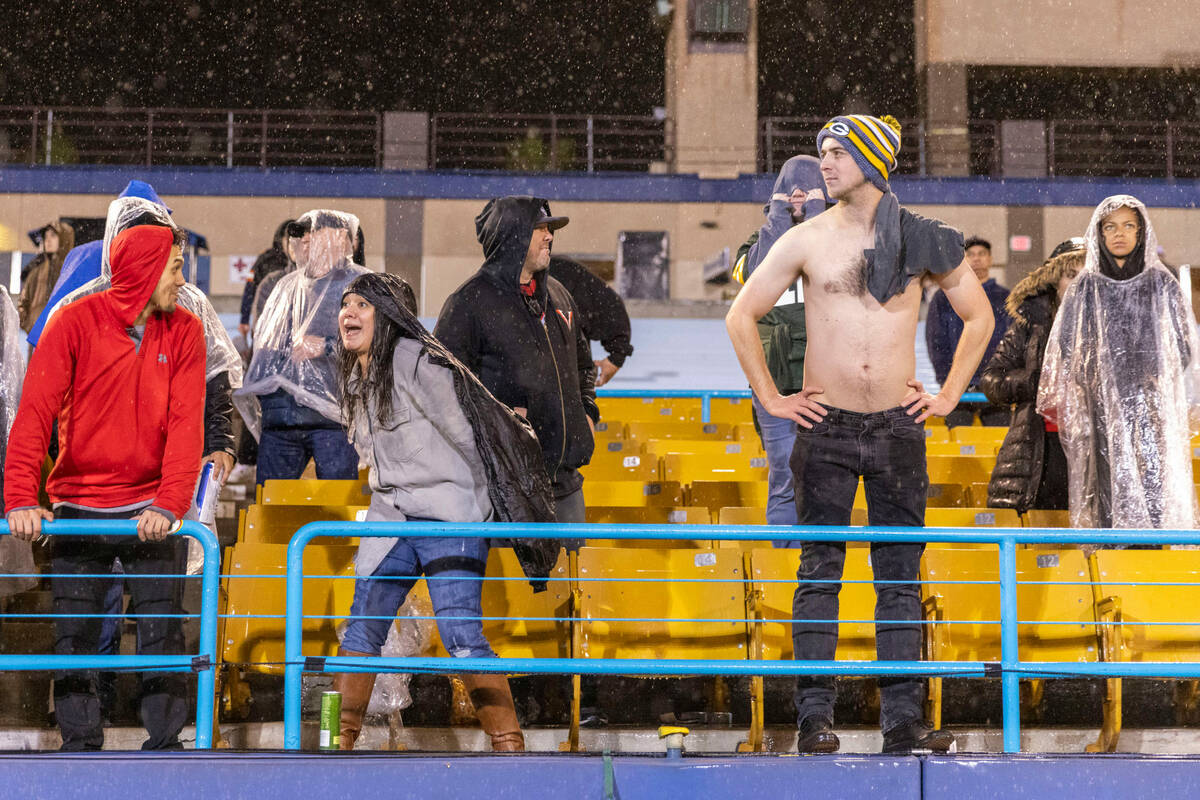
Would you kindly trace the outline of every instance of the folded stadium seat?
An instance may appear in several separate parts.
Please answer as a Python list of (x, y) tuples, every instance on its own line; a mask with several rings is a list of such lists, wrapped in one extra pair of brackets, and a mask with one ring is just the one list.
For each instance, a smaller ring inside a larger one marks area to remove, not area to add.
[[(710, 510), (702, 507), (685, 507), (647, 506), (640, 507), (602, 506), (588, 506), (586, 510), (587, 523), (626, 525), (653, 524), (673, 524), (686, 525), (711, 524)], [(663, 548), (682, 547), (691, 548), (711, 546), (711, 540), (682, 539), (678, 540), (636, 539), (588, 539), (586, 545), (593, 547), (634, 547)]]
[(612, 397), (599, 396), (597, 401), (602, 417), (624, 420), (627, 424), (636, 421), (702, 421), (702, 404), (700, 398)]
[(944, 426), (932, 426), (926, 425), (925, 430), (925, 436), (927, 444), (937, 442), (946, 442), (950, 441), (949, 434), (949, 430)]
[(971, 507), (949, 508), (927, 507), (925, 517), (926, 527), (981, 527), (1018, 528), (1022, 527), (1020, 517), (1014, 509), (1004, 508), (975, 508)]
[[(925, 659), (933, 661), (999, 661), (1001, 657), (1000, 607), (998, 549), (995, 545), (977, 546), (930, 544), (923, 555), (921, 570), (923, 604), (926, 619), (935, 623), (925, 627)], [(1017, 581), (1018, 625), (1019, 657), (1024, 661), (1096, 662), (1101, 658), (1087, 564), (1082, 551), (1073, 548), (1053, 551), (1023, 549), (1017, 551)], [(928, 715), (935, 728), (942, 725), (941, 678), (932, 678), (928, 698)], [(1042, 684), (1034, 680), (1029, 702), (1035, 712), (1040, 702)]]
[[(965, 494), (962, 486), (954, 483), (930, 483), (927, 490), (927, 508), (957, 508), (967, 505)], [(867, 509), (867, 502), (864, 482), (860, 480), (855, 495), (852, 508), (857, 509)]]
[[(750, 644), (750, 656), (753, 660), (772, 661), (793, 659), (792, 624), (793, 604), (800, 553), (798, 549), (755, 548), (744, 554), (745, 570), (747, 577), (747, 609)], [(842, 588), (839, 597), (838, 643), (835, 658), (844, 661), (876, 661), (874, 622), (875, 592), (870, 582), (874, 578), (869, 563), (869, 546), (859, 543), (849, 543), (846, 554)], [(763, 679), (756, 675), (751, 682), (752, 721), (747, 750), (762, 751), (763, 705)]]
[[(1196, 624), (1197, 585), (1200, 581), (1200, 550), (1097, 550), (1089, 559), (1105, 661), (1131, 661), (1194, 662), (1200, 660), (1200, 628)], [(1121, 728), (1121, 679), (1109, 679), (1104, 712), (1104, 726), (1096, 743), (1087, 748), (1093, 752), (1112, 752), (1116, 750)], [(1194, 720), (1200, 700), (1196, 681), (1188, 680), (1179, 685), (1176, 692), (1176, 711), (1180, 725)]]
[(940, 455), (931, 455), (927, 457), (927, 467), (930, 483), (956, 483), (967, 485), (976, 482), (988, 482), (995, 465), (995, 454), (986, 456)]
[[(367, 506), (332, 506), (310, 505), (296, 506), (273, 504), (253, 504), (245, 510), (244, 522), (239, 531), (238, 542), (257, 544), (287, 544), (298, 529), (311, 522), (326, 521), (355, 521), (358, 513), (366, 510)], [(339, 544), (357, 545), (357, 538), (347, 540), (343, 537), (338, 540)]]
[(727, 454), (717, 455), (678, 453), (673, 453), (663, 456), (663, 480), (677, 480), (685, 484), (692, 483), (698, 480), (767, 481), (767, 461), (765, 455), (741, 454)]
[(926, 456), (985, 456), (994, 459), (1000, 443), (987, 441), (980, 442), (932, 441), (927, 439), (926, 446)]
[[(546, 591), (535, 592), (526, 577), (512, 547), (492, 547), (489, 551), (486, 578), (505, 578), (505, 580), (487, 580), (483, 582), (482, 601), (483, 630), (486, 638), (499, 657), (508, 658), (571, 658), (571, 609), (573, 580), (570, 571), (570, 556), (560, 549), (558, 561), (551, 572)], [(427, 609), (432, 616), (431, 602)]]
[(756, 507), (765, 509), (768, 496), (768, 485), (765, 479), (749, 481), (725, 480), (696, 480), (691, 482), (688, 493), (689, 505), (707, 507), (715, 516), (721, 508), (729, 506)]
[(1070, 514), (1068, 510), (1048, 510), (1032, 509), (1024, 515), (1024, 527), (1041, 529), (1048, 528), (1070, 528)]
[(965, 505), (972, 507), (982, 508), (987, 506), (987, 499), (989, 482), (985, 481), (975, 481), (966, 484), (965, 497)]
[(660, 439), (717, 440), (734, 440), (734, 426), (728, 423), (723, 423), (692, 421), (642, 421), (628, 423), (628, 436), (639, 440)]
[(633, 480), (601, 481), (588, 479), (584, 481), (583, 489), (586, 506), (661, 506), (676, 507), (684, 505), (683, 492), (678, 481), (639, 481)]
[(711, 455), (738, 455), (765, 456), (760, 443), (752, 441), (673, 439), (672, 439), (648, 439), (643, 446), (646, 453), (664, 456), (670, 453), (681, 453)]
[(661, 479), (658, 455), (622, 452), (595, 452), (589, 463), (580, 468), (580, 472), (584, 476), (585, 484), (589, 481), (638, 480), (643, 481), (653, 481)]
[(963, 443), (1001, 444), (1008, 432), (1008, 426), (988, 426), (976, 425), (974, 426), (960, 426), (948, 429), (950, 440)]
[(266, 480), (261, 488), (261, 495), (256, 502), (262, 503), (286, 505), (350, 506), (368, 505), (371, 492), (367, 483), (354, 480), (336, 480), (298, 479), (296, 480)]
[(628, 455), (641, 455), (644, 451), (644, 444), (634, 439), (623, 438), (625, 439), (597, 439), (595, 442), (593, 457), (603, 453), (620, 453)]
[(756, 507), (721, 507), (718, 512), (717, 524), (724, 525), (767, 525), (765, 508), (761, 506)]
[[(578, 552), (574, 653), (577, 658), (743, 660), (748, 656), (742, 553), (732, 549), (644, 549), (583, 547)], [(569, 749), (578, 750), (579, 681), (576, 676)], [(609, 579), (634, 579), (634, 583)]]
[(602, 418), (600, 422), (595, 423), (594, 437), (596, 440), (607, 439), (621, 439), (626, 437), (626, 428), (624, 422)]
[(723, 398), (715, 397), (710, 399), (710, 421), (715, 422), (739, 423), (752, 421), (752, 402), (749, 397), (741, 398)]

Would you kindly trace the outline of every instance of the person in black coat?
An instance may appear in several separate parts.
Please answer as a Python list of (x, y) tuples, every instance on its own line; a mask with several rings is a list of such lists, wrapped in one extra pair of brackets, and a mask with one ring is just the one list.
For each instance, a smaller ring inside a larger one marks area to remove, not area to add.
[(590, 461), (594, 445), (592, 429), (599, 416), (594, 390), (595, 370), (576, 304), (565, 287), (548, 273), (553, 231), (569, 222), (566, 217), (552, 217), (547, 200), (526, 196), (511, 196), (490, 200), (475, 220), (477, 237), (483, 247), (486, 262), (446, 300), (433, 333), (499, 400), (529, 419), (542, 446), (546, 470), (555, 494), (558, 522), (586, 522), (579, 468)]
[(552, 256), (550, 263), (550, 274), (565, 286), (574, 300), (581, 314), (581, 324), (584, 335), (589, 341), (599, 341), (608, 355), (603, 359), (594, 361), (597, 372), (595, 386), (603, 386), (613, 377), (633, 351), (630, 319), (621, 297), (602, 280), (580, 263), (566, 257)]
[(1062, 242), (1054, 251), (1050, 259), (1019, 282), (1007, 298), (1006, 307), (1012, 323), (981, 375), (980, 387), (993, 404), (1013, 404), (1010, 427), (999, 452), (989, 485), (987, 503), (989, 507), (1013, 508), (1021, 514), (1031, 509), (1068, 509), (1067, 463), (1057, 430), (1036, 413), (1036, 403), (1042, 364), (1049, 335), (1063, 293), (1084, 265), (1085, 245), (1081, 237)]
[(246, 284), (240, 306), (240, 317), (238, 329), (244, 338), (250, 333), (252, 313), (255, 309), (255, 300), (258, 288), (266, 277), (274, 272), (287, 269), (292, 264), (285, 249), (286, 243), (285, 235), (287, 228), (294, 220), (289, 219), (282, 222), (276, 230), (271, 247), (259, 254), (251, 269), (251, 278)]

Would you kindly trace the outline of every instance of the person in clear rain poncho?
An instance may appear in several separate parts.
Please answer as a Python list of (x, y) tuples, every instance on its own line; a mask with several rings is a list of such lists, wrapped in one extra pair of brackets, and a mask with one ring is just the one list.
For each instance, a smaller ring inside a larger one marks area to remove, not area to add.
[(249, 421), (246, 405), (261, 404), (261, 431), (250, 429), (259, 435), (259, 453), (256, 480), (260, 485), (267, 479), (299, 479), (310, 457), (315, 461), (318, 479), (353, 479), (358, 477), (358, 457), (341, 424), (335, 350), (338, 335), (337, 320), (343, 290), (354, 277), (369, 271), (352, 261), (360, 221), (354, 215), (331, 210), (312, 210), (288, 226), (290, 249), (298, 268), (279, 280), (254, 327), (255, 352), (247, 371), (245, 382), (235, 399)]
[(1109, 196), (1096, 208), (1086, 233), (1087, 253), (1084, 269), (1066, 293), (1050, 334), (1038, 392), (1037, 411), (1058, 427), (1068, 462), (1070, 515), (1073, 528), (1194, 528), (1197, 520), (1193, 481), (1190, 439), (1200, 428), (1200, 353), (1193, 314), (1176, 276), (1157, 257), (1158, 242), (1143, 203), (1130, 195)]
[[(0, 287), (0, 497), (3, 493), (5, 456), (9, 432), (17, 411), (25, 368), (24, 358), (25, 338), (19, 327), (18, 312), (6, 290)], [(37, 581), (32, 575), (36, 572), (30, 543), (11, 536), (1, 536), (0, 541), (0, 599), (34, 587)]]

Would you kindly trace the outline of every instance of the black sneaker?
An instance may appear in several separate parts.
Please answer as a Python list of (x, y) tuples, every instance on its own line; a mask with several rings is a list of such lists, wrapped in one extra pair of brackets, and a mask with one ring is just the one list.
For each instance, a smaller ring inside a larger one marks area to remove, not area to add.
[(944, 754), (950, 751), (956, 741), (950, 732), (943, 730), (934, 730), (924, 719), (916, 719), (896, 726), (884, 734), (882, 753), (887, 754), (910, 753), (916, 751), (927, 751)]
[(832, 730), (832, 725), (830, 721), (818, 716), (811, 716), (804, 719), (800, 724), (797, 739), (797, 753), (834, 753), (838, 751), (841, 743)]

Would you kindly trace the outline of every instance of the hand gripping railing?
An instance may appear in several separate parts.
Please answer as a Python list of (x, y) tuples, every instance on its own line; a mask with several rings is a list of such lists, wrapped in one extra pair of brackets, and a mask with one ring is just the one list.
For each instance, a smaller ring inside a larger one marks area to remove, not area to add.
[[(0, 655), (0, 671), (97, 670), (145, 670), (165, 672), (197, 672), (196, 734), (195, 749), (208, 749), (212, 746), (215, 676), (217, 661), (217, 629), (220, 557), (218, 541), (212, 531), (197, 522), (184, 521), (175, 535), (191, 536), (202, 544), (204, 555), (201, 589), (199, 648), (197, 654), (165, 655), (68, 655), (48, 654)], [(42, 523), (43, 533), (51, 535), (89, 536), (112, 535), (137, 535), (137, 520), (58, 520)], [(8, 521), (0, 520), (0, 535), (10, 535)]]
[[(307, 666), (309, 671), (374, 672), (461, 672), (551, 674), (686, 675), (797, 675), (1002, 677), (1004, 752), (1020, 752), (1019, 682), (1021, 678), (1078, 676), (1095, 677), (1200, 677), (1200, 663), (1144, 662), (1021, 662), (1018, 653), (1016, 551), (1019, 544), (1049, 543), (1064, 546), (1081, 544), (1200, 544), (1200, 531), (1056, 529), (909, 528), (677, 525), (574, 525), (417, 522), (389, 523), (317, 522), (299, 529), (288, 546), (284, 713), (285, 749), (299, 749), (301, 726), (301, 677)], [(999, 545), (1001, 662), (897, 661), (772, 661), (526, 658), (331, 657), (307, 662), (302, 654), (302, 553), (314, 536), (405, 537), (453, 536), (494, 537), (499, 534), (507, 538), (706, 539), (732, 541), (792, 540), (813, 541), (992, 543)]]
[[(641, 397), (660, 398), (701, 398), (701, 422), (711, 422), (711, 402), (713, 398), (731, 398), (748, 399), (752, 397), (752, 393), (749, 389), (733, 390), (681, 390), (623, 389), (601, 388), (596, 390), (597, 396), (601, 398), (611, 397), (616, 398)], [(986, 402), (985, 394), (978, 392), (968, 392), (961, 395), (960, 402)]]

